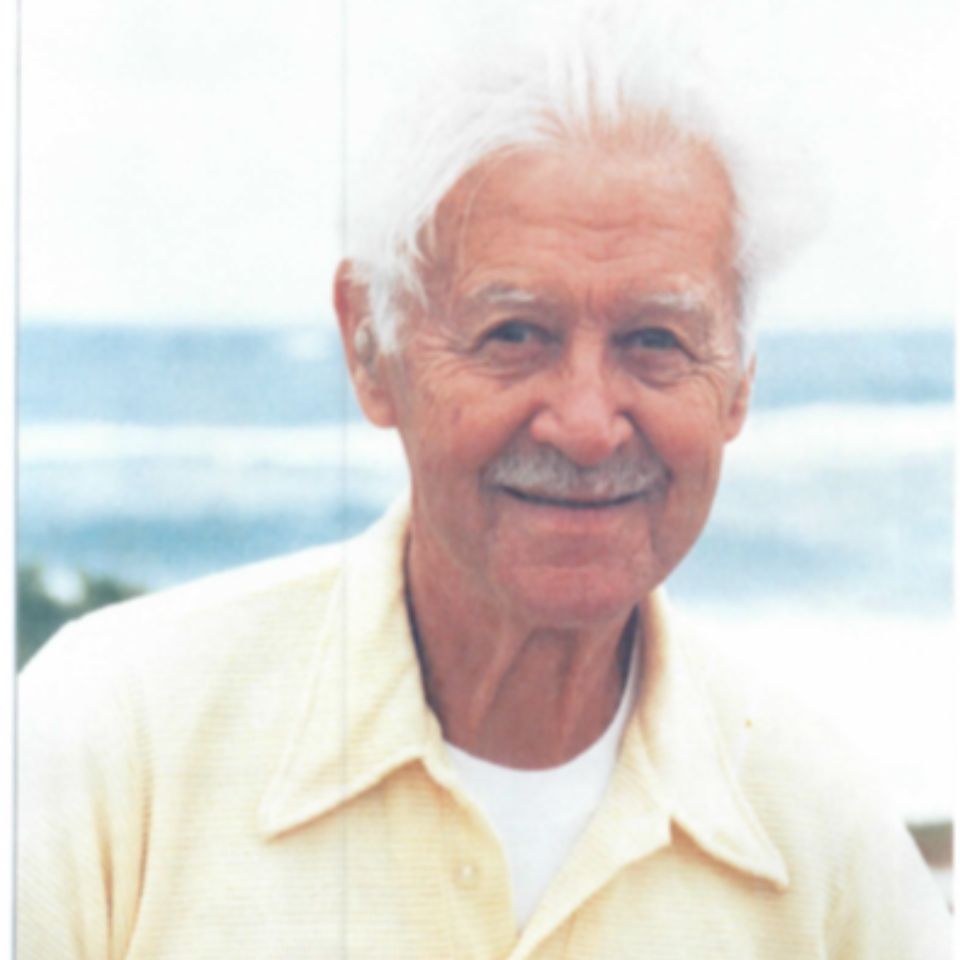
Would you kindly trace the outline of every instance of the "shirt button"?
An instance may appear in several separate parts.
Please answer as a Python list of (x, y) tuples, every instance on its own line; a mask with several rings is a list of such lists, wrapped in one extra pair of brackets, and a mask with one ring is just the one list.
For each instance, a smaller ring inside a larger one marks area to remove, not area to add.
[(478, 871), (475, 865), (471, 863), (463, 863), (458, 868), (456, 874), (456, 879), (459, 885), (465, 888), (471, 888), (475, 887), (478, 881)]

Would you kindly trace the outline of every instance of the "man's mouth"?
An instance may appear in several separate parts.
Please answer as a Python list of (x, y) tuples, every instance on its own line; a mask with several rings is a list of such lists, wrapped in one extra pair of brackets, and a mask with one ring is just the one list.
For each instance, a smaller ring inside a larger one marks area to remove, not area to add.
[(502, 491), (513, 498), (531, 504), (577, 510), (598, 510), (615, 508), (649, 497), (651, 491), (643, 490), (612, 497), (603, 498), (593, 497), (578, 497), (574, 495), (556, 496), (506, 486), (502, 486)]
[(643, 500), (654, 499), (663, 494), (669, 478), (668, 471), (654, 454), (639, 450), (620, 450), (601, 464), (587, 467), (579, 465), (551, 446), (534, 447), (510, 450), (497, 457), (484, 472), (485, 485), (521, 502), (532, 505), (574, 511), (609, 511)]

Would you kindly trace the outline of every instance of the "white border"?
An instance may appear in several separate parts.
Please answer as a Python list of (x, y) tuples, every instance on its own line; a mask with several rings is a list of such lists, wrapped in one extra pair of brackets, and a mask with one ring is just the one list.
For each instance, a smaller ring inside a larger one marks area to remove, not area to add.
[(0, 39), (0, 81), (0, 209), (15, 213), (4, 217), (0, 238), (0, 396), (0, 445), (4, 454), (0, 459), (0, 616), (4, 626), (0, 648), (0, 954), (13, 955), (13, 924), (15, 881), (14, 811), (15, 609), (15, 421), (17, 280), (16, 251), (18, 196), (18, 176), (19, 2), (14, 1), (3, 5), (0, 15)]

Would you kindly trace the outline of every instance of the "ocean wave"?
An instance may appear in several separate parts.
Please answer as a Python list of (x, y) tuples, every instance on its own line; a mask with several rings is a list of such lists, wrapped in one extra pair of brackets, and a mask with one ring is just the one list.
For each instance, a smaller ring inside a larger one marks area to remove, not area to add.
[[(79, 423), (37, 423), (20, 426), (18, 457), (22, 466), (125, 463), (153, 461), (212, 464), (232, 468), (267, 466), (295, 468), (329, 467), (394, 472), (403, 467), (402, 446), (395, 432), (377, 429), (361, 421), (303, 427), (241, 427), (188, 424), (173, 426), (147, 426), (94, 421)], [(953, 448), (955, 416), (952, 404), (893, 405), (820, 404), (754, 412), (741, 436), (730, 448), (728, 466), (736, 471), (767, 472), (799, 465), (812, 469), (839, 465), (863, 466), (910, 458), (948, 455)]]
[(188, 464), (205, 463), (234, 468), (267, 466), (297, 468), (344, 466), (348, 469), (395, 471), (403, 466), (402, 449), (397, 434), (359, 423), (302, 427), (228, 427), (191, 424), (172, 427), (131, 425), (99, 422), (35, 424), (20, 427), (18, 443), (19, 462), (22, 466), (102, 464), (158, 461)]
[(753, 473), (777, 472), (787, 468), (801, 466), (807, 469), (872, 467), (908, 459), (950, 456), (953, 446), (956, 423), (954, 408), (950, 403), (918, 405), (816, 404), (754, 412), (748, 419), (742, 434), (730, 447), (727, 461), (728, 469)]

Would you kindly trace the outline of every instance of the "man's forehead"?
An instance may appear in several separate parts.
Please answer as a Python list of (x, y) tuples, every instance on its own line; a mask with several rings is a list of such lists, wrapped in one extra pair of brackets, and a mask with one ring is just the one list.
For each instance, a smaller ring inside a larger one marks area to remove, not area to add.
[(700, 143), (671, 141), (663, 148), (672, 165), (608, 149), (603, 144), (562, 144), (523, 150), (490, 159), (453, 187), (441, 205), (426, 247), (420, 275), (427, 301), (439, 308), (477, 315), (494, 310), (535, 309), (565, 314), (591, 314), (617, 323), (668, 314), (708, 328), (735, 303), (733, 221), (734, 206), (724, 171), (711, 150)]
[(734, 228), (736, 204), (725, 169), (713, 151), (699, 143), (669, 144), (660, 155), (653, 146), (643, 154), (629, 155), (597, 145), (554, 145), (491, 156), (472, 169), (446, 192), (423, 239), (429, 259), (441, 262), (457, 258), (468, 235), (480, 236), (498, 243), (519, 226), (541, 231), (541, 239), (548, 242), (553, 231), (568, 231), (583, 243), (621, 242), (658, 229), (673, 230), (709, 238), (728, 239)]

